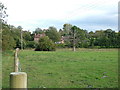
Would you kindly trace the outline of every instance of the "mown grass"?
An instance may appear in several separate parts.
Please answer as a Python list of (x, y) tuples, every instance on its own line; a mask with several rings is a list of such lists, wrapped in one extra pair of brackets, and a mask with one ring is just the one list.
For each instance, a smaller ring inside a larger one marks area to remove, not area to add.
[[(28, 77), (28, 88), (44, 88), (42, 87), (51, 88), (117, 88), (118, 86), (118, 50), (116, 49), (77, 49), (77, 51), (75, 52), (71, 51), (71, 49), (58, 49), (58, 50), (54, 52), (55, 51), (48, 52), (42, 51), (24, 50), (19, 52), (19, 57), (21, 65), (22, 71), (27, 73)], [(13, 70), (13, 62), (14, 58), (13, 56), (14, 52), (12, 50), (11, 52), (5, 53), (3, 53), (3, 69), (2, 67), (3, 73), (3, 88), (8, 88), (9, 86), (9, 75)]]

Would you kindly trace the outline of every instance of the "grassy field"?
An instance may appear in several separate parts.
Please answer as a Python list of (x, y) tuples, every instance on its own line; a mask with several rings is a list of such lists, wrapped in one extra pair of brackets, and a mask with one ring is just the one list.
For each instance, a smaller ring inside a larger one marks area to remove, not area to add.
[[(20, 61), (22, 70), (23, 72), (27, 72), (28, 76), (28, 88), (44, 88), (42, 87), (51, 88), (117, 88), (118, 86), (118, 50), (116, 49), (77, 49), (77, 51), (75, 52), (73, 52), (69, 49), (58, 49), (60, 50), (49, 52), (38, 51), (28, 50), (20, 51), (19, 56)], [(2, 83), (3, 81), (3, 88), (8, 88), (9, 86), (9, 75), (13, 70), (13, 62), (14, 58), (13, 56), (14, 52), (12, 51), (10, 51), (6, 53), (4, 51), (3, 55), (3, 59), (2, 63), (3, 67), (2, 70), (3, 78)]]

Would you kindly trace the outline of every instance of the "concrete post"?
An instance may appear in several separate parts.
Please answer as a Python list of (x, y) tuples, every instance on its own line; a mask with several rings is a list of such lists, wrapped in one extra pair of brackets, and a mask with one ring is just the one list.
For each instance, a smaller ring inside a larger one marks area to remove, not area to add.
[(27, 74), (24, 72), (14, 72), (10, 73), (10, 88), (23, 88), (23, 89), (27, 88)]

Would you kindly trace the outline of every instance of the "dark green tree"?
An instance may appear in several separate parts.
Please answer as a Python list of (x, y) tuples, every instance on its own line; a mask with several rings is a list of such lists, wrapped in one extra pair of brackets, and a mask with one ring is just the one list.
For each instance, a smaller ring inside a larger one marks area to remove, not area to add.
[(72, 41), (73, 43), (73, 51), (77, 51), (75, 50), (76, 42), (76, 36), (78, 27), (77, 26), (73, 26), (71, 29), (71, 33), (70, 31)]
[(31, 32), (27, 31), (23, 31), (23, 39), (26, 41), (31, 41)]
[(62, 29), (60, 29), (59, 32), (61, 36), (64, 36), (64, 33)]
[(7, 23), (5, 19), (5, 18), (9, 16), (7, 15), (6, 11), (7, 9), (1, 1), (0, 4), (0, 51), (2, 51), (2, 35), (3, 27), (6, 26), (6, 22)]
[(48, 36), (53, 42), (57, 42), (60, 41), (61, 37), (60, 33), (59, 33), (55, 27), (49, 27), (49, 29), (45, 32), (46, 36)]
[(8, 25), (4, 24), (3, 23), (2, 36), (2, 49), (3, 51), (8, 50), (15, 48), (16, 44), (11, 32)]
[(46, 37), (41, 37), (36, 47), (35, 51), (55, 51), (55, 45), (51, 39), (50, 40), (48, 36), (44, 36)]
[(40, 28), (36, 28), (34, 32), (33, 30), (33, 34), (36, 34), (34, 33), (39, 34), (40, 34), (44, 33), (42, 29)]

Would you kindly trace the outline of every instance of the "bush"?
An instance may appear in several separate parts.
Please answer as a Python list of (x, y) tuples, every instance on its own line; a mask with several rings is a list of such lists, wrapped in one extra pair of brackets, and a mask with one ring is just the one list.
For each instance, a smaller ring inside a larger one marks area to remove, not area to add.
[(27, 44), (27, 48), (35, 48), (35, 42), (33, 41), (28, 41)]
[(65, 48), (72, 48), (73, 46), (72, 40), (71, 42), (69, 41), (65, 41)]
[(50, 40), (48, 36), (44, 36), (46, 37), (41, 37), (36, 47), (35, 51), (55, 51), (55, 45), (52, 40)]
[(61, 43), (60, 44), (56, 44), (57, 48), (65, 48), (65, 44)]

